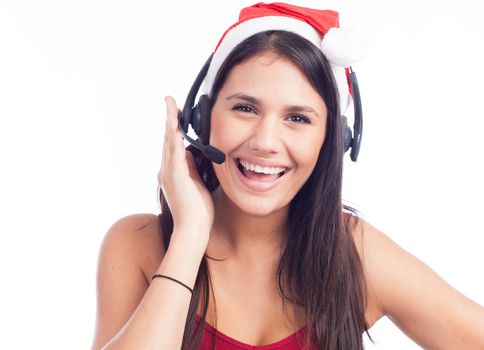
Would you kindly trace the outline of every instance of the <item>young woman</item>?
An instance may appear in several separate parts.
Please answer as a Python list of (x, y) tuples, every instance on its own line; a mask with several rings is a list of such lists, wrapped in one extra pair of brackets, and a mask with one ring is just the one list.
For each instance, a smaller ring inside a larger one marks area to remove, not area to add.
[(241, 11), (240, 20), (224, 34), (211, 60), (204, 80), (209, 102), (208, 115), (202, 106), (200, 141), (222, 151), (226, 160), (212, 161), (192, 146), (187, 152), (183, 144), (175, 101), (167, 96), (167, 118), (162, 163), (158, 178), (161, 190), (162, 215), (131, 215), (116, 222), (106, 236), (100, 253), (98, 283), (98, 317), (93, 349), (209, 349), (216, 345), (217, 349), (362, 349), (364, 333), (381, 317), (388, 316), (414, 341), (428, 349), (484, 349), (484, 309), (456, 291), (420, 261), (403, 250), (341, 202), (342, 165), (345, 148), (342, 114), (347, 108), (355, 87), (347, 80), (348, 66), (360, 56), (344, 44), (358, 45), (355, 41), (338, 31), (338, 13), (310, 9), (278, 3), (254, 5)]

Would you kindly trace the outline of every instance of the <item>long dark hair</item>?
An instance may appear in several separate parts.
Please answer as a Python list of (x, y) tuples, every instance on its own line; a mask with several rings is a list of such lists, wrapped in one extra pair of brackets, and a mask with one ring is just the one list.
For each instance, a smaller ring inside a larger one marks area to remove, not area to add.
[[(328, 112), (325, 141), (320, 151), (314, 171), (291, 202), (287, 222), (288, 237), (277, 270), (277, 287), (285, 309), (288, 303), (305, 308), (307, 321), (307, 336), (304, 348), (331, 349), (363, 349), (362, 335), (368, 328), (365, 320), (366, 298), (366, 285), (362, 266), (344, 210), (356, 213), (354, 209), (342, 204), (342, 182), (344, 149), (342, 133), (343, 128), (338, 105), (338, 93), (329, 63), (319, 49), (305, 39), (293, 33), (282, 31), (266, 31), (247, 38), (230, 53), (218, 72), (211, 93), (212, 102), (216, 101), (219, 92), (232, 68), (256, 55), (269, 51), (296, 64), (325, 102)], [(201, 261), (188, 314), (182, 346), (183, 350), (198, 349), (203, 329), (212, 287), (207, 261), (212, 258), (205, 255)], [(201, 176), (211, 192), (219, 185), (211, 164), (196, 149), (191, 149), (195, 156)], [(168, 247), (173, 228), (172, 215), (160, 190), (161, 214), (161, 229), (164, 246)], [(200, 295), (203, 303), (201, 319), (197, 329), (195, 323)], [(206, 144), (208, 140), (200, 140)]]

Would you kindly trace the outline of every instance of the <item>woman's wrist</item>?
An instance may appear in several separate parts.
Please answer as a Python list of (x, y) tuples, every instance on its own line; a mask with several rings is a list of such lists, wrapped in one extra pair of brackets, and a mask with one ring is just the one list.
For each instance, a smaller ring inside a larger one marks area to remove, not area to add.
[(208, 230), (205, 231), (199, 228), (198, 229), (191, 227), (178, 227), (173, 230), (170, 241), (170, 245), (176, 245), (181, 247), (179, 248), (189, 251), (193, 254), (199, 253), (203, 255), (207, 247), (210, 233)]
[(160, 266), (156, 272), (158, 274), (171, 277), (193, 289), (201, 261), (205, 253), (207, 244), (201, 239), (194, 238), (193, 234), (189, 235), (183, 232), (174, 231), (171, 238), (170, 243)]

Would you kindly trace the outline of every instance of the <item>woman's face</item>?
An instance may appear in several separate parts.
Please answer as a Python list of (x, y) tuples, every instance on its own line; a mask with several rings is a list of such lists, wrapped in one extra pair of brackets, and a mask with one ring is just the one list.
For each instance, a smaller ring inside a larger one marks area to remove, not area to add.
[(256, 216), (266, 216), (287, 206), (312, 173), (325, 137), (327, 114), (327, 108), (322, 98), (314, 89), (305, 76), (295, 64), (268, 51), (232, 68), (212, 108), (210, 144), (222, 150), (226, 155), (226, 160), (222, 165), (214, 164), (214, 170), (225, 195), (243, 211)]

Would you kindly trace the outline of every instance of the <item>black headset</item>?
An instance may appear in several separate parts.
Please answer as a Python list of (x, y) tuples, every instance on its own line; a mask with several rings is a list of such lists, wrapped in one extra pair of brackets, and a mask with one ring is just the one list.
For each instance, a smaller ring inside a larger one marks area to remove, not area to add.
[[(180, 130), (184, 138), (192, 145), (200, 151), (208, 159), (218, 164), (222, 164), (226, 157), (224, 153), (218, 149), (208, 144), (203, 144), (200, 140), (208, 142), (208, 137), (210, 126), (211, 100), (209, 96), (204, 94), (199, 97), (197, 104), (194, 103), (202, 83), (208, 71), (213, 55), (212, 53), (198, 74), (187, 96), (183, 109), (178, 116), (180, 126)], [(351, 129), (347, 124), (347, 119), (343, 115), (344, 141), (344, 152), (346, 152), (351, 148), (350, 158), (356, 162), (359, 152), (362, 135), (363, 122), (362, 117), (362, 109), (359, 88), (355, 72), (350, 67), (349, 82), (351, 86), (354, 110), (354, 126), (353, 124), (354, 136)], [(190, 125), (199, 139), (195, 140), (188, 135), (188, 129)]]

